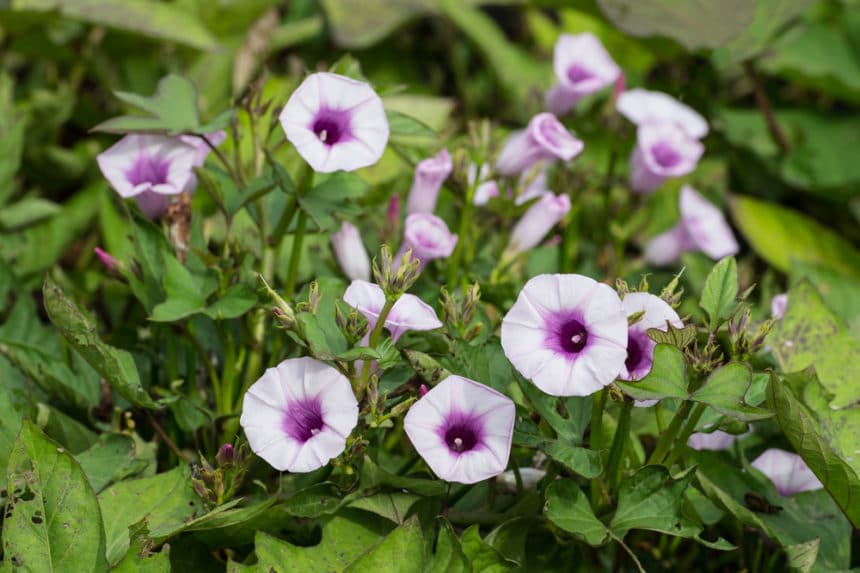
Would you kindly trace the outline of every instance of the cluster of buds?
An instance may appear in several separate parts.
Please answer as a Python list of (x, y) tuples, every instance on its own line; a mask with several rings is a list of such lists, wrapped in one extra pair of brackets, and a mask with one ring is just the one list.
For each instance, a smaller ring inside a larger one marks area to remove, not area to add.
[(355, 308), (350, 308), (345, 312), (340, 305), (335, 305), (335, 319), (339, 329), (343, 332), (351, 346), (362, 340), (369, 331), (369, 324), (366, 318)]
[(733, 316), (728, 325), (728, 331), (732, 345), (738, 358), (742, 360), (748, 360), (751, 356), (759, 351), (763, 348), (766, 337), (777, 320), (773, 318), (764, 321), (760, 324), (756, 333), (752, 336), (751, 329), (750, 318), (751, 308), (747, 305), (739, 315)]
[(421, 269), (420, 260), (413, 258), (411, 249), (403, 253), (399, 266), (395, 266), (391, 250), (387, 245), (382, 245), (379, 258), (374, 258), (372, 266), (376, 283), (380, 286), (387, 297), (395, 299), (407, 291), (417, 280), (420, 275)]
[(296, 325), (295, 314), (291, 306), (275, 291), (271, 287), (262, 275), (258, 275), (262, 283), (267, 294), (273, 302), (272, 312), (276, 319), (278, 324), (283, 328), (287, 329), (291, 329)]
[(247, 471), (245, 463), (248, 457), (244, 446), (235, 447), (228, 443), (221, 446), (215, 457), (215, 468), (201, 455), (199, 464), (192, 464), (192, 487), (197, 494), (209, 509), (219, 506), (231, 499), (241, 484)]
[(661, 292), (660, 297), (672, 307), (677, 308), (680, 304), (684, 291), (683, 287), (679, 287), (680, 283), (680, 279), (686, 268), (682, 268), (673, 278), (670, 282)]
[(467, 341), (474, 340), (481, 332), (484, 325), (480, 322), (473, 324), (481, 295), (479, 283), (473, 283), (463, 294), (456, 293), (452, 295), (443, 287), (441, 291), (444, 322), (457, 330), (462, 338)]

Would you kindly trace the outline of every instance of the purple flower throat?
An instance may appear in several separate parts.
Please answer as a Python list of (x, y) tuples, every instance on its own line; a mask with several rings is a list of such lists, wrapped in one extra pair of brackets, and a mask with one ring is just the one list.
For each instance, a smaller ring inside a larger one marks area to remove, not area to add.
[(451, 452), (458, 454), (470, 451), (478, 447), (481, 443), (483, 426), (479, 417), (474, 417), (470, 415), (456, 412), (452, 412), (444, 425), (440, 430), (441, 435)]
[(546, 344), (548, 348), (567, 355), (574, 355), (580, 353), (589, 343), (589, 333), (579, 314), (573, 315), (563, 315), (552, 316), (546, 323)]
[(567, 76), (570, 82), (574, 84), (580, 82), (590, 79), (594, 76), (589, 70), (582, 66), (578, 64), (574, 64), (568, 68), (567, 72)]
[(641, 343), (636, 336), (632, 336), (628, 332), (627, 355), (625, 365), (628, 371), (633, 372), (640, 366), (643, 361), (644, 355), (644, 351)]
[(350, 123), (351, 113), (346, 110), (336, 110), (327, 108), (323, 108), (317, 113), (312, 122), (310, 128), (316, 135), (322, 143), (331, 146), (341, 142), (347, 141), (352, 138)]
[(652, 146), (651, 151), (655, 161), (662, 167), (669, 168), (676, 166), (680, 162), (681, 158), (680, 154), (669, 144), (662, 142)]
[(143, 183), (149, 183), (153, 185), (164, 184), (168, 182), (169, 162), (159, 157), (142, 154), (137, 159), (133, 165), (126, 173), (126, 178), (132, 185), (136, 186)]
[(302, 443), (306, 442), (321, 431), (325, 425), (322, 414), (320, 400), (317, 398), (291, 402), (288, 406), (282, 423), (282, 427), (285, 433), (297, 441)]

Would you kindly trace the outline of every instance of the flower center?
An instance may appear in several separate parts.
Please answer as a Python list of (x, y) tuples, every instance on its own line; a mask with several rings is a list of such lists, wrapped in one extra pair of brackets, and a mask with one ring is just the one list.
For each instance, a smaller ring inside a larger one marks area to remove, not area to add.
[(575, 84), (592, 78), (593, 74), (589, 70), (578, 64), (574, 64), (568, 68), (567, 72), (567, 76), (570, 82)]
[(631, 336), (628, 332), (627, 355), (625, 365), (628, 371), (632, 372), (636, 370), (643, 361), (644, 352), (640, 343), (635, 336)]
[(318, 112), (311, 125), (311, 129), (316, 135), (322, 143), (331, 146), (348, 139), (350, 135), (350, 114), (346, 111), (324, 109)]
[(283, 428), (284, 432), (297, 441), (304, 443), (320, 432), (324, 426), (324, 422), (322, 414), (320, 401), (316, 399), (291, 402), (288, 407), (283, 422)]
[(446, 443), (451, 450), (458, 453), (466, 452), (472, 450), (478, 444), (478, 437), (477, 433), (472, 425), (467, 423), (455, 423), (446, 430), (444, 437)]
[(563, 350), (569, 353), (578, 353), (587, 345), (588, 339), (588, 332), (585, 326), (579, 321), (575, 319), (570, 319), (562, 325), (559, 334), (559, 344)]
[(149, 183), (153, 185), (166, 184), (169, 170), (169, 163), (160, 158), (147, 155), (140, 155), (126, 175), (128, 182), (135, 186), (144, 183)]
[(651, 148), (651, 152), (654, 159), (660, 167), (669, 168), (674, 167), (680, 162), (681, 158), (680, 154), (671, 146), (668, 144), (662, 142), (655, 145)]

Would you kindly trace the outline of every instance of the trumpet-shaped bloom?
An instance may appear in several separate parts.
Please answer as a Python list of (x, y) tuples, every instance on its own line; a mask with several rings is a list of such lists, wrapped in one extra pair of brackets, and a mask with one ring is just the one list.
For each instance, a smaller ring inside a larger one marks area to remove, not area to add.
[(358, 229), (351, 223), (344, 221), (341, 226), (340, 230), (332, 235), (331, 240), (335, 257), (344, 274), (352, 280), (358, 279), (369, 280), (371, 276), (371, 262), (363, 243)]
[(432, 213), (435, 209), (438, 196), (443, 183), (451, 173), (453, 167), (451, 157), (447, 149), (443, 148), (437, 155), (423, 160), (417, 164), (407, 203), (407, 213)]
[(152, 217), (161, 216), (167, 207), (168, 196), (175, 195), (194, 187), (195, 181), (193, 168), (198, 165), (199, 151), (197, 147), (187, 144), (179, 138), (155, 135), (145, 135), (131, 134), (124, 137), (112, 146), (97, 156), (97, 162), (101, 171), (116, 192), (123, 198), (135, 198), (145, 215)]
[(652, 329), (667, 330), (667, 323), (678, 328), (684, 327), (678, 315), (672, 307), (658, 296), (643, 292), (634, 292), (626, 295), (621, 302), (627, 318), (639, 312), (644, 312), (640, 320), (628, 327), (627, 344), (627, 355), (624, 369), (618, 377), (630, 381), (640, 380), (650, 372), (653, 362), (653, 354), (656, 344), (648, 335), (647, 330)]
[(280, 120), (287, 137), (307, 163), (317, 172), (351, 171), (374, 164), (381, 158), (389, 137), (389, 126), (381, 100), (369, 84), (336, 74), (322, 72), (309, 75), (289, 98), (280, 116)]
[(580, 98), (592, 94), (613, 84), (621, 74), (621, 70), (605, 49), (597, 37), (590, 33), (583, 33), (578, 35), (562, 34), (556, 42), (554, 50), (554, 70), (557, 84), (546, 95), (546, 106), (549, 111), (557, 115), (563, 115), (572, 109)]
[(411, 407), (404, 420), (404, 429), (415, 448), (435, 474), (445, 481), (469, 484), (478, 482), (500, 474), (505, 470), (509, 457), (515, 418), (515, 406), (512, 400), (493, 389), (467, 378), (451, 375), (428, 392)]
[(318, 360), (306, 357), (285, 360), (275, 367), (268, 369), (245, 393), (240, 421), (252, 450), (279, 471), (308, 472), (322, 467), (344, 450), (347, 438), (356, 425), (358, 418), (358, 405), (348, 380), (334, 368)]
[(781, 449), (771, 448), (764, 452), (752, 462), (751, 466), (764, 474), (774, 485), (780, 494), (784, 496), (792, 495), (800, 492), (821, 489), (823, 486), (816, 476), (799, 455)]
[(771, 311), (772, 317), (778, 320), (783, 317), (787, 308), (788, 301), (788, 297), (787, 293), (784, 293), (773, 296), (771, 303)]
[(531, 249), (538, 245), (547, 234), (564, 216), (569, 211), (571, 206), (569, 197), (565, 195), (555, 195), (546, 191), (534, 204), (530, 206), (513, 228), (507, 250), (512, 253), (520, 253)]
[(549, 192), (547, 175), (548, 167), (546, 164), (540, 164), (531, 170), (522, 173), (519, 179), (520, 191), (515, 200), (515, 205), (522, 205), (535, 198), (543, 195)]
[(497, 159), (495, 168), (498, 173), (509, 176), (520, 174), (540, 160), (558, 160), (569, 161), (581, 153), (584, 147), (583, 142), (577, 138), (560, 123), (555, 116), (549, 113), (540, 113), (531, 119), (526, 129), (511, 133), (507, 139)]
[(544, 274), (533, 278), (524, 286), (512, 308), (503, 319), (501, 330), (501, 341), (505, 354), (518, 371), (546, 393), (558, 396), (588, 396), (609, 384), (624, 370), (627, 353), (627, 319), (620, 299), (613, 289), (588, 277), (574, 274)]
[(486, 205), (492, 198), (500, 195), (500, 191), (496, 182), (488, 179), (490, 169), (490, 165), (486, 163), (483, 164), (479, 172), (475, 163), (471, 163), (469, 167), (467, 175), (467, 181), (470, 186), (474, 185), (477, 179), (478, 184), (473, 197), (473, 203), (478, 206)]
[(395, 262), (395, 266), (399, 266), (403, 254), (411, 247), (413, 257), (419, 259), (421, 269), (432, 260), (446, 258), (451, 255), (457, 243), (458, 237), (450, 232), (445, 222), (440, 218), (434, 215), (425, 213), (413, 213), (406, 218), (404, 232), (404, 240)]
[[(415, 295), (403, 294), (394, 304), (385, 321), (385, 327), (391, 334), (392, 339), (395, 343), (404, 332), (411, 330), (432, 330), (443, 326), (434, 309), (425, 303)], [(371, 330), (374, 328), (385, 303), (385, 296), (382, 290), (378, 285), (361, 280), (353, 280), (343, 296), (344, 302), (356, 309), (367, 319)]]
[(712, 432), (697, 432), (690, 435), (687, 444), (690, 448), (697, 450), (725, 450), (731, 448), (735, 441), (741, 437), (741, 436), (717, 430)]
[(631, 156), (630, 183), (633, 190), (638, 192), (649, 193), (657, 189), (667, 178), (678, 177), (691, 173), (695, 168), (704, 151), (704, 147), (698, 140), (691, 137), (678, 125), (671, 123), (642, 124), (637, 133), (637, 144)]
[(727, 256), (736, 254), (739, 250), (739, 246), (730, 227), (721, 211), (703, 197), (691, 187), (684, 185), (680, 195), (680, 207), (681, 219), (676, 227), (652, 239), (646, 247), (645, 258), (654, 265), (665, 265), (674, 263), (683, 251), (701, 251), (714, 260), (719, 260)]
[(708, 134), (708, 125), (705, 119), (696, 111), (665, 93), (638, 89), (633, 89), (621, 93), (618, 97), (616, 105), (618, 111), (637, 126), (656, 123), (670, 123), (680, 126), (691, 138), (700, 139)]

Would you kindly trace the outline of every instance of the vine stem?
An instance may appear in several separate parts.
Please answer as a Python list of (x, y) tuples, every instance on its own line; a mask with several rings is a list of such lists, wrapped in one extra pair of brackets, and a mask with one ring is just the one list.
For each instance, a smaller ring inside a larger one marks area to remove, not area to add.
[(780, 152), (784, 155), (789, 152), (791, 146), (788, 140), (780, 126), (775, 116), (771, 103), (763, 86), (761, 80), (753, 63), (748, 61), (743, 64), (744, 72), (752, 84), (754, 91), (757, 106), (762, 113), (771, 136), (780, 149)]
[[(368, 344), (370, 348), (375, 348), (378, 343), (383, 331), (386, 319), (397, 300), (397, 297), (386, 297), (386, 301), (378, 316), (377, 321), (370, 335)], [(356, 394), (360, 400), (365, 393), (372, 364), (372, 360), (365, 360), (363, 364), (361, 374), (356, 386)]]
[[(592, 401), (592, 413), (590, 427), (590, 446), (592, 450), (599, 452), (602, 439), (602, 419), (607, 397), (608, 390), (604, 388), (597, 399)], [(601, 489), (598, 477), (591, 480), (591, 496), (592, 506), (599, 506), (601, 495)]]
[(288, 299), (292, 299), (294, 294), (299, 266), (307, 223), (307, 213), (303, 210), (299, 210), (295, 233), (293, 237), (293, 242), (285, 288), (285, 294)]
[[(480, 178), (476, 175), (474, 182), (468, 187), (465, 199), (465, 203), (461, 215), (458, 233), (458, 240), (454, 251), (448, 261), (446, 286), (452, 292), (457, 283), (461, 258), (468, 242), (468, 236), (469, 226), (472, 216), (474, 196), (478, 186)], [(482, 165), (477, 166), (476, 173), (480, 173)]]
[(669, 449), (675, 441), (676, 437), (684, 422), (687, 418), (694, 403), (686, 400), (674, 417), (666, 430), (659, 439), (654, 451), (648, 460), (647, 464), (661, 464)]
[(696, 426), (704, 413), (706, 408), (704, 404), (698, 403), (694, 408), (689, 418), (683, 428), (676, 441), (676, 447), (671, 450), (666, 459), (665, 464), (668, 468), (674, 462), (682, 451), (690, 436), (695, 430)]
[(631, 422), (632, 402), (625, 400), (622, 407), (612, 444), (607, 464), (607, 485), (610, 492), (616, 492), (620, 479), (623, 454), (630, 428)]

